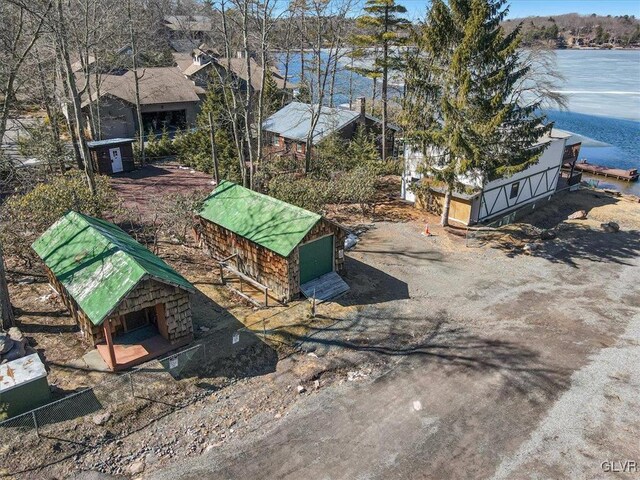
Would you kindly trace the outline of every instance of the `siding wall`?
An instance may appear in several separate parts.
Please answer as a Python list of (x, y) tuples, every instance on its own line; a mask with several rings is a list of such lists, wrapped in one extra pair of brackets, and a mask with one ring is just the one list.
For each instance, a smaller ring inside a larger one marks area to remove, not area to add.
[(274, 296), (285, 302), (292, 298), (289, 280), (289, 264), (288, 259), (218, 225), (199, 217), (199, 230), (200, 238), (207, 253), (214, 258), (219, 260), (234, 255), (238, 255), (229, 261), (237, 270), (269, 288)]
[[(158, 330), (172, 343), (180, 343), (191, 339), (193, 334), (192, 319), (189, 292), (182, 289), (149, 279), (142, 281), (129, 293), (110, 317), (112, 334), (121, 324), (120, 316), (159, 304), (165, 304), (165, 324), (161, 326), (162, 319), (158, 318)], [(95, 326), (77, 304), (49, 269), (45, 266), (46, 273), (51, 284), (60, 295), (63, 302), (79, 325), (82, 334), (86, 341), (93, 345), (104, 341), (103, 325)]]
[[(210, 255), (217, 259), (222, 259), (234, 255), (238, 255), (229, 261), (237, 270), (269, 288), (272, 293), (283, 302), (287, 302), (297, 297), (300, 293), (299, 252), (297, 246), (288, 257), (284, 257), (228, 230), (218, 225), (199, 217), (199, 235), (204, 247)], [(344, 243), (345, 233), (340, 227), (325, 220), (321, 219), (304, 238), (301, 243), (306, 243), (327, 234), (335, 234), (335, 267), (338, 272), (342, 271), (344, 267)]]
[[(564, 153), (565, 139), (554, 139), (549, 144), (536, 164), (510, 177), (495, 180), (484, 184), (478, 216), (473, 220), (479, 222), (508, 213), (529, 203), (539, 200), (547, 200), (556, 190)], [(518, 182), (518, 194), (511, 199), (511, 187)]]
[[(548, 199), (556, 191), (558, 178), (561, 168), (566, 139), (562, 138), (553, 138), (549, 143), (537, 163), (514, 175), (489, 182), (482, 187), (473, 178), (458, 178), (462, 183), (475, 186), (480, 195), (471, 201), (459, 198), (455, 199), (456, 203), (461, 205), (452, 206), (450, 220), (459, 221), (467, 217), (466, 207), (461, 204), (470, 204), (469, 220), (463, 223), (476, 223), (495, 218), (534, 202)], [(402, 198), (408, 201), (415, 202), (416, 198), (409, 188), (411, 184), (422, 179), (423, 175), (418, 171), (425, 158), (420, 151), (413, 150), (408, 146), (405, 150), (405, 168), (402, 180)], [(518, 194), (511, 199), (511, 188), (514, 183), (518, 183)], [(437, 212), (442, 202), (438, 200), (439, 206), (430, 206), (430, 210)], [(438, 194), (434, 191), (434, 198), (439, 198)]]

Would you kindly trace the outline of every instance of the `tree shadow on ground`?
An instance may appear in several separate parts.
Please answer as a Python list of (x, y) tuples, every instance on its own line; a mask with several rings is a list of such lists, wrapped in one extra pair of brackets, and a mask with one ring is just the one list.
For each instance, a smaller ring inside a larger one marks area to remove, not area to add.
[[(595, 208), (618, 203), (619, 199), (608, 194), (584, 190), (576, 192), (559, 194), (559, 198), (550, 202), (525, 217), (521, 223), (505, 226), (493, 231), (479, 232), (477, 235), (493, 248), (504, 251), (508, 257), (513, 258), (524, 254), (546, 259), (553, 263), (565, 264), (578, 269), (580, 261), (603, 262), (625, 265), (633, 265), (632, 260), (640, 256), (640, 232), (636, 230), (623, 230), (613, 233), (608, 232), (591, 222), (567, 221), (570, 214), (583, 209), (589, 219), (589, 212)], [(544, 236), (550, 230), (555, 238), (543, 240)]]
[(147, 164), (141, 168), (126, 173), (114, 174), (112, 178), (136, 180), (139, 180), (147, 178), (151, 178), (163, 175), (167, 175), (171, 174), (171, 171), (167, 169), (160, 166), (151, 164)]
[[(362, 262), (348, 255), (345, 259), (345, 273), (342, 277), (350, 287), (350, 291), (345, 295), (335, 300), (340, 306), (363, 305), (369, 305), (388, 302), (405, 299), (409, 298), (408, 284), (368, 264)], [(365, 251), (358, 251), (361, 253)]]
[(515, 247), (511, 241), (498, 241), (491, 244), (493, 248), (505, 251), (508, 257), (513, 258), (524, 254), (545, 259), (553, 263), (562, 263), (574, 268), (579, 268), (580, 261), (585, 261), (611, 263), (622, 265), (633, 265), (632, 261), (640, 256), (640, 231), (633, 230), (611, 233), (575, 223), (563, 223), (556, 228), (557, 238), (539, 243), (534, 250), (526, 250), (521, 247)]
[(275, 371), (278, 360), (278, 352), (260, 337), (246, 328), (244, 324), (217, 303), (197, 289), (192, 298), (192, 305), (195, 330), (201, 325), (208, 329), (207, 333), (196, 340), (193, 345), (200, 345), (201, 354), (193, 356), (181, 374), (182, 378), (196, 377), (200, 379), (209, 379), (217, 377), (224, 377), (238, 379), (263, 375)]
[(471, 374), (496, 372), (502, 376), (505, 393), (514, 391), (526, 395), (535, 390), (548, 396), (567, 386), (571, 372), (567, 369), (545, 364), (537, 351), (517, 343), (475, 334), (462, 327), (450, 323), (444, 314), (440, 313), (431, 318), (417, 317), (389, 318), (376, 308), (369, 312), (362, 312), (350, 320), (337, 321), (331, 327), (319, 329), (297, 339), (307, 351), (317, 347), (331, 348), (335, 352), (357, 352), (366, 356), (369, 361), (389, 361), (394, 358), (408, 357), (423, 366), (436, 365), (453, 373)]

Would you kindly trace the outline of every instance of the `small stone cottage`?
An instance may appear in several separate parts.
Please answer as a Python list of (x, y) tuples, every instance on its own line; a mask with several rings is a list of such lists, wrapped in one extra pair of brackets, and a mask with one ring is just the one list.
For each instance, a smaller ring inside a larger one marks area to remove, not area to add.
[(193, 334), (190, 300), (190, 293), (194, 291), (192, 285), (162, 260), (133, 239), (118, 227), (108, 222), (71, 211), (56, 222), (33, 244), (33, 248), (43, 261), (50, 281), (77, 322), (85, 339), (97, 348), (110, 370), (117, 370), (138, 364), (189, 343)]
[(250, 277), (268, 288), (273, 295), (281, 301), (286, 302), (299, 296), (305, 285), (332, 272), (341, 272), (344, 267), (344, 247), (345, 231), (338, 225), (317, 214), (227, 181), (222, 181), (205, 201), (198, 215), (199, 222), (197, 230), (205, 249), (217, 260), (229, 259), (237, 271)]

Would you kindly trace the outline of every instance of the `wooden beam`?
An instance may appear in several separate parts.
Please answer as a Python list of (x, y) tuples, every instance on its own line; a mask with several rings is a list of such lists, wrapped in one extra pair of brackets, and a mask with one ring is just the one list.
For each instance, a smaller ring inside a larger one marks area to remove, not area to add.
[(111, 332), (111, 327), (110, 318), (104, 321), (103, 325), (105, 337), (109, 353), (109, 357), (112, 365), (112, 370), (116, 370), (117, 365), (116, 358), (114, 350), (112, 337)]

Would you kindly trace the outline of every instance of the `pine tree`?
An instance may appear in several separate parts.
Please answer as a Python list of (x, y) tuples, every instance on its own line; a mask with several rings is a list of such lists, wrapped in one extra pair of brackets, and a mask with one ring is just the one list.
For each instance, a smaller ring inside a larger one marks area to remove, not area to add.
[(524, 60), (518, 48), (520, 44), (520, 26), (507, 35), (499, 25), (508, 12), (505, 0), (434, 0), (427, 19), (417, 38), (418, 52), (412, 55), (407, 64), (407, 96), (404, 115), (407, 137), (421, 148), (426, 160), (425, 170), (447, 185), (441, 223), (447, 226), (451, 196), (459, 185), (458, 178), (463, 175), (475, 175), (481, 184), (493, 179), (514, 174), (537, 162), (545, 146), (538, 143), (539, 138), (551, 130), (552, 124), (544, 125), (545, 117), (538, 112), (542, 100), (535, 95), (532, 100), (525, 99), (526, 77), (531, 67)]
[(364, 34), (356, 35), (353, 40), (356, 45), (362, 48), (376, 46), (381, 47), (381, 56), (375, 58), (372, 68), (367, 72), (360, 71), (376, 81), (379, 75), (382, 81), (381, 90), (382, 114), (382, 160), (386, 159), (387, 149), (388, 105), (388, 82), (389, 70), (397, 64), (397, 58), (390, 54), (389, 47), (404, 45), (405, 41), (400, 32), (408, 25), (408, 21), (400, 16), (408, 11), (405, 7), (396, 3), (395, 0), (367, 0), (364, 10), (368, 13), (357, 18), (357, 25), (368, 32)]

